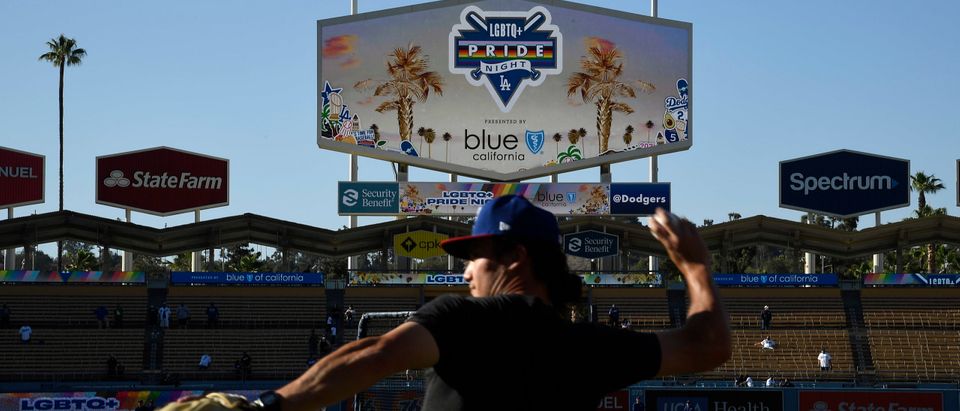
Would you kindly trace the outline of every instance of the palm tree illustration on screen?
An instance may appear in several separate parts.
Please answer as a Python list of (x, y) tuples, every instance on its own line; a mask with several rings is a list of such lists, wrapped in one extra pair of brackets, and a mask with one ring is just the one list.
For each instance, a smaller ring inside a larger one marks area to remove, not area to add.
[(386, 97), (390, 99), (382, 103), (374, 110), (378, 112), (396, 111), (401, 141), (411, 141), (413, 126), (413, 107), (418, 102), (426, 102), (431, 91), (441, 96), (443, 91), (443, 82), (441, 77), (437, 72), (429, 70), (429, 57), (423, 53), (422, 49), (419, 45), (410, 44), (407, 48), (398, 47), (390, 54), (386, 64), (387, 72), (390, 76), (390, 80), (380, 80), (368, 79), (357, 82), (353, 87), (360, 90), (374, 89), (373, 95)]
[(633, 113), (633, 108), (627, 104), (616, 100), (617, 97), (624, 97), (635, 98), (638, 90), (647, 93), (652, 92), (655, 88), (653, 84), (644, 81), (636, 80), (633, 85), (619, 79), (623, 71), (622, 54), (616, 47), (610, 46), (605, 47), (595, 46), (588, 49), (588, 56), (582, 57), (580, 61), (581, 71), (573, 73), (569, 78), (567, 84), (567, 92), (568, 98), (578, 92), (584, 103), (594, 102), (597, 108), (597, 119), (596, 123), (599, 141), (598, 154), (605, 154), (609, 149), (609, 141), (614, 112)]

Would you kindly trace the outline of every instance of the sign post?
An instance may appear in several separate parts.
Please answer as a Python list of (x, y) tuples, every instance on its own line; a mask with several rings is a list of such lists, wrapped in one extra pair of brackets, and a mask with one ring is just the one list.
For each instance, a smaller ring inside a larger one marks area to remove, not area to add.
[[(876, 212), (876, 225), (880, 226), (880, 211), (909, 206), (909, 160), (847, 150), (839, 150), (780, 162), (779, 191), (780, 207), (808, 212), (807, 223), (815, 224), (814, 213), (842, 218), (850, 218)], [(805, 273), (813, 273), (815, 269), (815, 256), (807, 251), (805, 255)], [(883, 270), (882, 255), (876, 253), (873, 257), (874, 270)]]
[[(14, 216), (14, 207), (33, 204), (42, 203), (44, 198), (45, 156), (21, 151), (0, 146), (0, 208), (7, 208), (7, 218), (11, 220)], [(4, 270), (11, 270), (15, 269), (15, 262), (16, 256), (15, 247), (4, 251)], [(25, 249), (24, 257), (27, 254)]]
[[(199, 209), (229, 205), (229, 160), (167, 147), (157, 147), (150, 149), (100, 156), (96, 160), (96, 203), (123, 208), (127, 223), (132, 223), (132, 210), (160, 216), (167, 216), (190, 211), (195, 212), (195, 222), (199, 222)], [(133, 270), (133, 254), (124, 250), (122, 266), (125, 271)], [(194, 252), (190, 267), (199, 269), (199, 254)]]

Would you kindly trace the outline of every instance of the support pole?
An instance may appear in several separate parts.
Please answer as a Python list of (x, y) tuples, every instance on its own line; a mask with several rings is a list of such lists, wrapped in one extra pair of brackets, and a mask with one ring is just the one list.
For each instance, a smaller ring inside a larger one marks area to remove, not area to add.
[[(122, 271), (133, 271), (133, 253), (124, 249), (122, 256)], [(132, 211), (129, 209), (125, 209), (125, 220), (128, 224), (132, 222)]]
[[(658, 182), (658, 161), (657, 156), (650, 156), (649, 173), (649, 182), (654, 183)], [(660, 266), (658, 257), (652, 255), (648, 257), (648, 270), (651, 272), (659, 272)], [(652, 0), (652, 7), (654, 11), (654, 17), (656, 17), (655, 13), (656, 7), (656, 0)]]
[[(197, 272), (202, 271), (201, 266), (201, 251), (193, 251), (191, 258), (191, 272)], [(201, 221), (200, 216), (200, 210), (196, 209), (194, 213), (195, 217), (195, 223), (199, 223)]]
[[(350, 154), (349, 171), (350, 182), (358, 182), (358, 156), (355, 154)], [(359, 261), (358, 256), (348, 257), (348, 271), (358, 269)], [(348, 217), (349, 221), (348, 226), (351, 229), (358, 227), (358, 216), (352, 215)], [(353, 9), (355, 13), (355, 6)]]
[[(453, 271), (455, 262), (455, 257), (452, 257), (454, 256), (448, 254), (447, 262), (448, 270), (449, 271)], [(455, 174), (451, 173), (450, 175), (449, 173), (449, 182), (454, 183), (458, 182), (458, 176)], [(453, 220), (455, 218), (451, 216), (452, 217), (448, 217), (449, 220)]]
[[(884, 269), (884, 259), (882, 253), (878, 253), (873, 255), (873, 272), (878, 273), (882, 273)], [(875, 212), (875, 227), (879, 227), (881, 224), (881, 219), (880, 212)]]
[[(15, 255), (16, 248), (12, 247), (6, 250), (5, 249), (4, 269), (9, 271), (15, 269), (15, 265), (16, 253)], [(13, 207), (7, 207), (7, 220), (14, 218), (14, 211)]]
[[(815, 255), (810, 252), (805, 252), (804, 256), (805, 260), (804, 271), (805, 274), (811, 274), (815, 272)], [(807, 224), (814, 224), (814, 218), (813, 213), (808, 213)]]

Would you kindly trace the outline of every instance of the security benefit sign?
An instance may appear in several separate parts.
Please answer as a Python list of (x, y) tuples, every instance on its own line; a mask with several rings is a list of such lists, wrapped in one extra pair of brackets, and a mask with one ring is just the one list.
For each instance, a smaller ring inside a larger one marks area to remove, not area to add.
[(394, 215), (398, 214), (399, 203), (398, 182), (365, 182), (361, 183), (349, 182), (338, 182), (338, 214), (343, 215)]
[(619, 237), (615, 235), (605, 233), (593, 230), (588, 230), (564, 235), (564, 252), (568, 255), (591, 259), (617, 255), (619, 252)]
[(5, 208), (40, 203), (44, 202), (44, 174), (45, 156), (33, 154), (4, 147), (0, 147), (0, 208)]
[(441, 256), (446, 254), (440, 246), (440, 242), (447, 239), (449, 235), (422, 230), (398, 234), (394, 236), (394, 252), (399, 256), (423, 259), (433, 257)]
[[(647, 410), (666, 411), (780, 411), (784, 409), (782, 392), (778, 390), (765, 390), (761, 391), (747, 390), (645, 390), (645, 405)], [(813, 408), (800, 408), (805, 411), (816, 410)], [(830, 411), (840, 411), (835, 408)], [(689, 408), (686, 406), (689, 401)]]
[(516, 181), (687, 149), (692, 146), (692, 25), (568, 2), (542, 4), (521, 0), (485, 0), (468, 2), (444, 1), (318, 21), (318, 147), (489, 180)]
[(101, 156), (96, 158), (96, 203), (163, 216), (171, 215), (187, 211), (229, 205), (229, 160), (166, 147), (158, 147), (145, 150)]
[(808, 411), (904, 411), (940, 411), (944, 410), (942, 393), (933, 391), (866, 391), (862, 392), (852, 391), (817, 391), (799, 390), (799, 410)]
[(910, 204), (909, 193), (909, 161), (901, 159), (847, 150), (839, 150), (780, 162), (780, 207), (829, 215), (844, 218), (907, 206)]

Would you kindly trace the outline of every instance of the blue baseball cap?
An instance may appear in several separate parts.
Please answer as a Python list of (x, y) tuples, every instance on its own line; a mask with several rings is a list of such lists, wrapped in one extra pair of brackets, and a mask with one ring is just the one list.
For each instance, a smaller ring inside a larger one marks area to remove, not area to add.
[(452, 238), (441, 242), (441, 246), (448, 254), (461, 258), (469, 258), (469, 252), (476, 241), (495, 238), (500, 236), (513, 238), (522, 242), (531, 242), (547, 244), (560, 247), (562, 241), (556, 217), (551, 213), (534, 205), (524, 197), (515, 195), (505, 195), (487, 202), (480, 210), (473, 226), (471, 235)]

